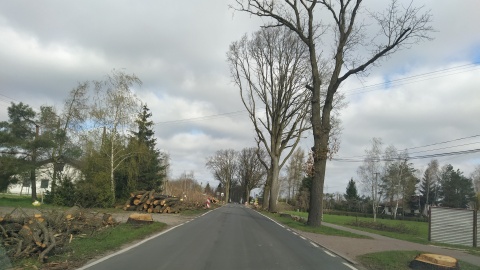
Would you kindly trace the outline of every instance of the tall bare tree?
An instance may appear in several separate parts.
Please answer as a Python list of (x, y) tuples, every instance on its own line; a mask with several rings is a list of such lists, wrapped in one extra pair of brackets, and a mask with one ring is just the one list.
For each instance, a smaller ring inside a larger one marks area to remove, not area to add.
[(230, 189), (233, 182), (238, 169), (236, 160), (237, 156), (237, 152), (232, 149), (227, 149), (225, 150), (220, 150), (216, 151), (215, 155), (207, 158), (206, 167), (210, 169), (213, 174), (215, 179), (219, 181), (225, 189), (225, 201), (229, 203), (230, 195)]
[[(386, 9), (382, 12), (367, 12), (373, 22), (368, 22), (366, 18), (361, 18), (363, 6), (363, 0), (285, 0), (281, 1), (273, 0), (236, 0), (235, 10), (246, 12), (255, 16), (270, 18), (274, 21), (267, 21), (266, 26), (285, 26), (294, 32), (308, 47), (312, 82), (305, 86), (312, 91), (311, 106), (312, 123), (314, 142), (315, 173), (312, 184), (310, 210), (307, 223), (311, 226), (320, 226), (323, 211), (322, 202), (326, 165), (329, 154), (333, 150), (328, 146), (331, 142), (331, 114), (334, 102), (334, 98), (341, 84), (349, 77), (361, 73), (381, 59), (390, 55), (403, 47), (407, 47), (424, 39), (429, 39), (428, 34), (432, 29), (430, 25), (431, 17), (429, 12), (422, 13), (422, 8), (415, 7), (411, 4), (403, 5), (396, 0), (392, 0)], [(332, 71), (329, 79), (323, 80), (320, 69), (322, 61), (329, 63)], [(323, 84), (326, 89), (326, 98), (321, 102), (321, 91)], [(374, 27), (371, 37), (366, 30)], [(327, 54), (329, 48), (334, 49)]]
[(126, 158), (133, 154), (125, 151), (125, 147), (127, 136), (127, 130), (131, 130), (134, 123), (136, 113), (139, 107), (138, 102), (131, 88), (136, 85), (141, 85), (141, 80), (135, 75), (131, 75), (114, 69), (111, 74), (106, 76), (104, 80), (95, 82), (96, 97), (91, 112), (92, 118), (96, 125), (103, 128), (102, 142), (108, 142), (109, 146), (100, 148), (106, 150), (104, 154), (109, 157), (109, 163), (110, 185), (112, 196), (112, 201), (115, 202), (115, 184), (114, 173)]
[(265, 148), (270, 158), (270, 164), (264, 163), (269, 171), (269, 175), (265, 194), (269, 194), (268, 209), (273, 212), (277, 211), (277, 201), (280, 187), (278, 178), (281, 169), (299, 142), (302, 133), (309, 128), (307, 117), (310, 92), (305, 89), (304, 85), (309, 82), (308, 48), (299, 40), (297, 36), (286, 28), (264, 28), (257, 32), (249, 39), (246, 34), (240, 41), (232, 43), (227, 56), (231, 69), (231, 73), (235, 83), (239, 88), (243, 103), (248, 112), (255, 129), (257, 143)]

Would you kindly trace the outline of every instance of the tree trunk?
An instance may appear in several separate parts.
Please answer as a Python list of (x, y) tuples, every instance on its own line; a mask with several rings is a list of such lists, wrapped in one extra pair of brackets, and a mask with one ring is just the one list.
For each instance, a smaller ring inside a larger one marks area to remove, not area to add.
[[(35, 167), (31, 169), (30, 174), (31, 187), (32, 197), (31, 197), (33, 202), (37, 200), (36, 183), (36, 169)], [(35, 166), (36, 162), (37, 155), (37, 151), (36, 146), (33, 147), (35, 147), (32, 152), (32, 166)], [(36, 131), (35, 134), (35, 141), (36, 141), (39, 135), (39, 125), (35, 124)]]
[(247, 184), (246, 186), (245, 184), (245, 197), (244, 195), (245, 202), (249, 202), (249, 197), (250, 191)]
[(225, 202), (228, 203), (229, 203), (230, 195), (230, 191), (231, 179), (229, 179), (226, 181), (225, 192)]
[(270, 209), (269, 208), (271, 184), (271, 170), (269, 167), (267, 174), (267, 179), (264, 187), (263, 194), (263, 199), (262, 208), (266, 210)]
[(31, 169), (30, 174), (31, 189), (32, 195), (31, 194), (32, 201), (36, 201), (37, 200), (36, 183), (36, 176), (35, 169)]
[[(311, 117), (314, 140), (313, 154), (314, 160), (314, 174), (312, 180), (312, 184), (310, 192), (310, 206), (307, 224), (310, 226), (319, 227), (321, 224), (323, 213), (323, 199), (324, 181), (325, 177), (328, 152), (329, 151), (328, 147), (330, 128), (330, 123), (331, 101), (329, 106), (327, 100), (322, 112), (320, 102), (320, 78), (318, 73), (314, 74), (314, 83), (312, 99), (312, 119)], [(318, 71), (318, 67), (314, 70)], [(330, 98), (333, 99), (333, 94)]]
[(279, 172), (280, 170), (278, 162), (279, 157), (272, 157), (272, 164), (271, 162), (272, 174), (270, 192), (269, 204), (269, 208), (268, 208), (270, 212), (278, 212), (277, 201), (278, 201), (280, 185), (279, 184)]
[(112, 204), (115, 203), (115, 191), (114, 172), (114, 138), (112, 137), (111, 141), (110, 165), (110, 178), (111, 184), (112, 200)]

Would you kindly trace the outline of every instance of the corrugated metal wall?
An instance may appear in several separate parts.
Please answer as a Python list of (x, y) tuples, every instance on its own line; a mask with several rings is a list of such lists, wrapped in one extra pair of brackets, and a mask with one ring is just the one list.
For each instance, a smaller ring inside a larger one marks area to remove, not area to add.
[(474, 233), (473, 235), (474, 221), (474, 211), (472, 210), (455, 209), (447, 208), (431, 207), (431, 241), (450, 244), (473, 246), (473, 241)]

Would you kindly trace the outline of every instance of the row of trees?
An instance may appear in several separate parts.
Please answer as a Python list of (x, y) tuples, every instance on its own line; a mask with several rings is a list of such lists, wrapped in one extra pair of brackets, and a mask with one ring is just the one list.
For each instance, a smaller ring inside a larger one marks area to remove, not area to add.
[(5, 191), (10, 185), (28, 180), (32, 189), (32, 200), (36, 200), (37, 174), (51, 180), (50, 199), (57, 203), (80, 203), (86, 206), (104, 206), (111, 205), (119, 198), (127, 196), (133, 190), (159, 189), (165, 176), (169, 158), (157, 149), (149, 108), (134, 95), (131, 88), (142, 84), (137, 76), (114, 70), (102, 80), (81, 83), (71, 91), (60, 113), (52, 106), (41, 106), (39, 114), (24, 103), (12, 103), (8, 110), (9, 121), (0, 122), (0, 189)]
[(245, 148), (240, 151), (236, 151), (232, 149), (219, 150), (212, 156), (207, 158), (206, 167), (210, 169), (215, 179), (220, 182), (220, 186), (225, 196), (225, 201), (229, 202), (230, 201), (233, 189), (237, 191), (238, 197), (243, 199), (243, 201), (249, 201), (251, 190), (265, 184), (267, 172), (267, 167), (265, 166), (266, 154), (264, 150), (254, 147), (249, 148)]
[(380, 138), (373, 138), (371, 148), (367, 149), (365, 158), (362, 165), (358, 167), (357, 173), (363, 186), (364, 190), (370, 197), (372, 204), (372, 210), (375, 219), (381, 202), (386, 200), (390, 206), (395, 218), (399, 205), (405, 210), (407, 206), (413, 209), (417, 209), (426, 213), (426, 210), (429, 205), (441, 205), (447, 207), (463, 208), (467, 207), (469, 203), (475, 201), (474, 179), (465, 177), (461, 171), (455, 170), (452, 165), (446, 164), (441, 169), (437, 160), (432, 160), (423, 174), (422, 180), (420, 180), (421, 174), (413, 165), (409, 160), (408, 151), (398, 152), (396, 148), (392, 145), (383, 149), (383, 144)]
[[(329, 209), (358, 212), (373, 213), (375, 219), (379, 209), (388, 214), (392, 214), (394, 219), (398, 213), (409, 214), (413, 211), (420, 214), (427, 215), (428, 206), (440, 206), (458, 208), (472, 207), (476, 198), (475, 193), (480, 191), (480, 165), (476, 167), (470, 178), (464, 176), (460, 170), (455, 170), (451, 164), (440, 165), (437, 160), (432, 160), (423, 173), (415, 168), (413, 163), (409, 162), (409, 157), (406, 151), (398, 152), (392, 144), (384, 149), (380, 139), (374, 138), (370, 149), (366, 150), (366, 156), (364, 161), (357, 171), (360, 181), (361, 190), (357, 190), (357, 183), (352, 179), (348, 182), (345, 193), (324, 193), (324, 209)], [(297, 149), (291, 156), (285, 169), (279, 178), (280, 184), (279, 200), (283, 200), (301, 210), (305, 211), (310, 210), (310, 191), (312, 183), (313, 167), (313, 158), (311, 153), (307, 156), (303, 149)]]
[[(361, 0), (331, 1), (286, 0), (280, 1), (236, 0), (236, 4), (232, 8), (238, 11), (264, 18), (265, 26), (248, 41), (246, 37), (231, 45), (228, 55), (232, 76), (239, 89), (245, 106), (255, 127), (257, 142), (265, 148), (269, 155), (268, 170), (264, 199), (270, 211), (276, 211), (279, 187), (279, 172), (294, 149), (303, 131), (311, 128), (313, 132), (313, 172), (310, 191), (310, 210), (307, 223), (311, 226), (320, 226), (323, 209), (323, 192), (327, 159), (333, 155), (338, 148), (338, 142), (335, 138), (336, 123), (335, 110), (341, 97), (337, 92), (343, 82), (353, 75), (360, 75), (367, 69), (403, 47), (429, 38), (428, 33), (433, 29), (429, 26), (431, 19), (430, 14), (410, 5), (403, 6), (395, 0), (383, 11), (370, 10), (366, 12)], [(257, 109), (261, 109), (265, 112), (259, 115)], [(280, 38), (275, 39), (276, 31)], [(368, 13), (368, 17), (361, 16)]]

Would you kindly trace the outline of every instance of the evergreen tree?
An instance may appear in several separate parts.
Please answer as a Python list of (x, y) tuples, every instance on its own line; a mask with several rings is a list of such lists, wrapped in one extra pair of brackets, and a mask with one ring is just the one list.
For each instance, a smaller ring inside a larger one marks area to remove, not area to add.
[(472, 182), (472, 180), (463, 176), (463, 173), (458, 169), (455, 171), (452, 165), (448, 164), (443, 168), (440, 181), (441, 183), (441, 187), (440, 191), (442, 206), (456, 208), (466, 208), (470, 202), (475, 201), (475, 194)]
[(354, 181), (352, 177), (348, 184), (346, 189), (346, 193), (344, 194), (343, 195), (347, 203), (349, 210), (353, 208), (354, 208), (355, 204), (359, 201), (360, 198), (359, 198), (357, 189), (355, 181)]
[(436, 183), (432, 177), (428, 170), (426, 170), (422, 179), (422, 181), (419, 188), (422, 198), (422, 208), (425, 204), (430, 205), (435, 205), (437, 201), (435, 194), (437, 189), (437, 187)]
[(206, 186), (204, 190), (204, 193), (208, 195), (206, 196), (211, 196), (215, 193), (214, 192), (209, 183), (207, 182)]
[(161, 186), (166, 175), (165, 173), (167, 165), (165, 163), (165, 157), (156, 148), (156, 140), (154, 137), (153, 125), (154, 125), (153, 121), (149, 120), (152, 115), (149, 111), (147, 105), (143, 105), (142, 110), (139, 114), (136, 120), (137, 128), (138, 128), (136, 132), (132, 132), (133, 136), (130, 142), (132, 147), (136, 149), (133, 161), (136, 165), (137, 171), (131, 175), (136, 181), (135, 189), (142, 190), (146, 190), (159, 189)]
[(0, 174), (0, 188), (4, 190), (12, 183), (16, 182), (16, 176), (28, 174), (28, 180), (31, 184), (32, 198), (33, 201), (37, 199), (36, 192), (36, 169), (46, 164), (46, 152), (53, 147), (53, 139), (48, 132), (40, 134), (40, 120), (47, 111), (43, 106), (41, 110), (40, 116), (29, 106), (21, 102), (17, 104), (12, 103), (8, 110), (9, 122), (0, 122), (0, 147), (1, 151), (0, 162), (2, 165), (2, 171)]

